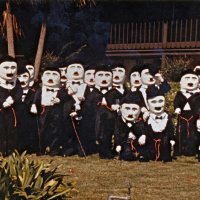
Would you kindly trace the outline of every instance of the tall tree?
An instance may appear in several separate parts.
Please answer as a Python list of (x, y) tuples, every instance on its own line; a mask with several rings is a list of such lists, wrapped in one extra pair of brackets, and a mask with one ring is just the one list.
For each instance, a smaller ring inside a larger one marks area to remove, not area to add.
[(18, 23), (17, 22), (16, 17), (11, 13), (10, 0), (6, 0), (6, 9), (3, 13), (3, 17), (2, 30), (1, 29), (4, 38), (7, 40), (8, 46), (8, 55), (15, 57), (14, 37), (14, 33), (18, 38), (18, 36), (22, 36), (22, 31)]
[[(35, 66), (35, 74), (34, 78), (37, 79), (39, 74), (43, 52), (45, 42), (47, 27), (47, 15), (45, 15), (44, 20), (41, 27), (40, 35), (37, 51), (35, 59), (34, 68)], [(95, 5), (95, 0), (73, 0), (73, 1), (78, 7), (82, 8), (87, 5), (92, 6), (90, 5)], [(47, 1), (46, 3), (48, 3)]]

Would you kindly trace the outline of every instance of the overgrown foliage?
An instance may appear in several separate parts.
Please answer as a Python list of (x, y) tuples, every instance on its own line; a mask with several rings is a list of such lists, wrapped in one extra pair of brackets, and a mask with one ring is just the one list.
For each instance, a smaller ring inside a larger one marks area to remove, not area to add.
[(50, 169), (50, 163), (46, 164), (42, 161), (35, 160), (31, 160), (27, 157), (25, 152), (20, 155), (16, 150), (13, 154), (6, 158), (1, 158), (0, 163), (0, 199), (3, 200), (48, 200), (62, 200), (66, 199), (70, 197), (70, 193), (74, 187), (74, 182), (67, 183), (69, 184), (64, 184), (63, 179), (64, 175), (57, 173), (57, 167)]
[(183, 57), (179, 56), (181, 57), (175, 57), (171, 58), (169, 57), (165, 57), (165, 59), (163, 63), (161, 69), (162, 67), (162, 72), (167, 80), (177, 82), (180, 80), (181, 72), (182, 70), (190, 68), (193, 69), (192, 63), (192, 59), (191, 59), (187, 57)]

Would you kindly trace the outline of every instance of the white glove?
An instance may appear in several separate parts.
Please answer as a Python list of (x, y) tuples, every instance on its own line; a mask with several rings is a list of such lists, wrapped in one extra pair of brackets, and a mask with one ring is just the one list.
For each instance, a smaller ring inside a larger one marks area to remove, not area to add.
[(60, 99), (56, 97), (52, 99), (52, 103), (55, 104), (56, 104), (60, 103)]
[(174, 140), (170, 140), (171, 147), (172, 146), (174, 146), (175, 145), (175, 141)]
[(11, 105), (6, 101), (3, 103), (3, 107), (6, 108), (10, 107)]
[(85, 97), (78, 97), (79, 101), (85, 101)]
[(138, 142), (140, 145), (144, 145), (146, 142), (146, 135), (141, 135), (143, 136), (140, 136), (139, 140), (138, 138)]
[(119, 153), (121, 150), (121, 146), (119, 144), (116, 148), (116, 152)]
[(148, 118), (150, 114), (149, 111), (145, 111), (147, 112), (144, 112), (143, 116), (143, 120), (146, 121)]
[(7, 103), (11, 105), (15, 102), (14, 101), (12, 97), (10, 95), (6, 100)]
[(196, 123), (197, 131), (200, 132), (200, 119), (197, 119)]
[(142, 107), (141, 110), (142, 113), (148, 112), (147, 108), (146, 107)]
[(81, 110), (80, 104), (75, 104), (75, 110), (77, 111)]
[(37, 114), (37, 108), (35, 104), (32, 104), (30, 111), (31, 113), (36, 114)]
[(180, 108), (176, 108), (174, 113), (177, 114), (181, 114), (181, 109)]
[(73, 88), (72, 90), (72, 87), (69, 86), (67, 89), (68, 89), (68, 93), (69, 95), (73, 95), (77, 93), (77, 89)]
[(136, 138), (136, 137), (131, 131), (128, 136), (128, 140), (129, 139), (135, 140)]
[(70, 117), (74, 117), (77, 116), (77, 112), (72, 112), (71, 114), (70, 112)]
[(120, 106), (116, 104), (112, 104), (114, 105), (111, 105), (112, 110), (116, 111), (119, 110)]
[(155, 78), (157, 81), (164, 82), (164, 80), (161, 74), (160, 73), (156, 73), (155, 76)]

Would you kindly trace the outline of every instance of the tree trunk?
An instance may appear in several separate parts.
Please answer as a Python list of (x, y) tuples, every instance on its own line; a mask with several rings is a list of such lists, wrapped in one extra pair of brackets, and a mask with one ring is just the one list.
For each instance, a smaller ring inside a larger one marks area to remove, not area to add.
[(13, 56), (11, 57), (15, 57), (14, 41), (14, 35), (13, 30), (12, 17), (10, 7), (10, 2), (11, 1), (7, 0), (6, 5), (6, 14), (7, 12), (6, 21), (6, 26), (7, 34), (8, 50), (8, 55)]
[(44, 47), (46, 32), (46, 23), (43, 23), (41, 29), (39, 41), (37, 51), (34, 65), (35, 69), (35, 73), (34, 77), (35, 81), (38, 77), (41, 63), (42, 56)]

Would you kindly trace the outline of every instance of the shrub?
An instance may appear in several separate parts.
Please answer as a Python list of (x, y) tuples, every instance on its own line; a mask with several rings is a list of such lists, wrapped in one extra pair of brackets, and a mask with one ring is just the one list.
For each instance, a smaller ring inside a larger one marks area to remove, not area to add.
[(170, 81), (178, 82), (180, 79), (181, 71), (185, 69), (192, 68), (193, 70), (193, 66), (191, 65), (192, 61), (193, 60), (186, 57), (176, 57), (172, 58), (168, 57), (165, 57), (165, 59), (161, 66), (162, 72), (165, 78)]
[(26, 152), (25, 152), (20, 155), (16, 150), (13, 154), (6, 158), (1, 158), (0, 163), (0, 199), (8, 200), (12, 199), (13, 200), (28, 200), (26, 199), (33, 200), (62, 200), (66, 199), (70, 197), (70, 193), (74, 187), (74, 183), (73, 182), (66, 184), (63, 183), (63, 175), (56, 172), (57, 168), (50, 169), (50, 163), (45, 165), (43, 161), (34, 160), (30, 160), (25, 156)]

